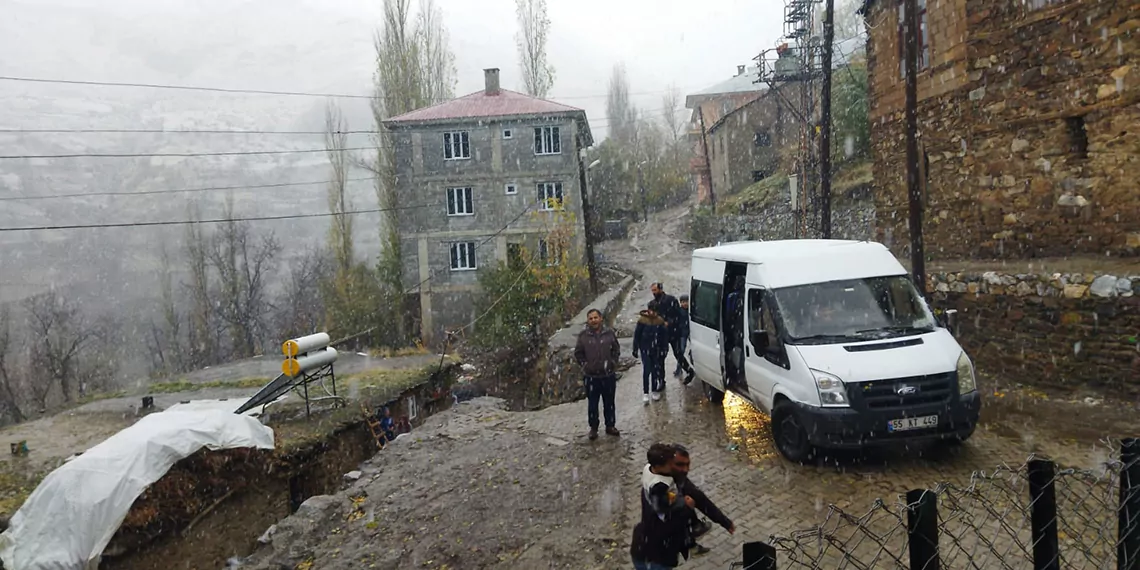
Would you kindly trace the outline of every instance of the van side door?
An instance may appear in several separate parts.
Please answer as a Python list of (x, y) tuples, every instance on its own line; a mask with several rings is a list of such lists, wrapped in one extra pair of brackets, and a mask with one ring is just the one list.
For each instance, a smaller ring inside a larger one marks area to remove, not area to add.
[(694, 369), (701, 380), (723, 391), (725, 387), (722, 374), (723, 366), (721, 343), (721, 312), (723, 288), (721, 282), (704, 281), (694, 277), (691, 282), (690, 303), (690, 347)]
[(766, 412), (770, 413), (776, 385), (789, 377), (788, 355), (779, 335), (769, 291), (750, 284), (747, 289), (745, 359), (745, 373), (751, 400)]

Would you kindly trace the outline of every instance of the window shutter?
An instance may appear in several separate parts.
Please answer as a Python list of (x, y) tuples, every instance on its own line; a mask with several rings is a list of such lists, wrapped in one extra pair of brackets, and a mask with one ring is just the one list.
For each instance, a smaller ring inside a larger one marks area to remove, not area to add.
[(444, 152), (445, 158), (453, 158), (453, 154), (451, 142), (451, 133), (444, 133)]
[(560, 153), (560, 130), (557, 126), (550, 129), (551, 135), (551, 153)]
[(535, 128), (535, 137), (534, 141), (535, 143), (534, 147), (536, 155), (542, 153), (542, 146), (543, 128)]
[(450, 254), (451, 260), (450, 264), (452, 269), (455, 269), (459, 267), (458, 258), (458, 244), (450, 244)]
[(473, 203), (472, 188), (464, 188), (466, 203), (466, 209), (465, 213), (469, 214), (473, 213)]

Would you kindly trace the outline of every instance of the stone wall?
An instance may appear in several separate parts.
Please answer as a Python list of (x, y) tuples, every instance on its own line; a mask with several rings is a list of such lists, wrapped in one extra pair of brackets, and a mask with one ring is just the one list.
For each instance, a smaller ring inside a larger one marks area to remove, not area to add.
[(994, 273), (941, 273), (928, 276), (928, 286), (936, 309), (957, 309), (952, 329), (956, 337), (973, 359), (979, 371), (1002, 382), (1074, 392), (1093, 391), (1131, 398), (1140, 394), (1140, 274), (1123, 276), (1085, 274), (1017, 275)]
[[(757, 214), (731, 215), (722, 215), (717, 218), (717, 240), (721, 242), (755, 240), (797, 239), (796, 226), (801, 223), (799, 217), (792, 209), (785, 191), (783, 196)], [(839, 239), (872, 240), (875, 236), (875, 204), (866, 194), (857, 191), (855, 196), (835, 201), (833, 205), (832, 218), (832, 238)], [(814, 228), (809, 235), (816, 235)]]
[[(948, 42), (961, 57), (948, 59), (920, 77), (920, 84), (953, 66), (964, 66), (952, 91), (920, 90), (919, 123), (926, 220), (924, 230), (927, 254), (934, 258), (1022, 258), (1067, 256), (1074, 254), (1140, 256), (1140, 193), (1135, 190), (1140, 174), (1140, 109), (1139, 20), (1133, 3), (1096, 0), (1073, 0), (1034, 10), (1015, 0), (965, 0), (966, 31), (961, 36), (940, 40), (936, 10), (960, 10), (961, 1), (931, 4), (931, 48), (937, 55), (940, 41)], [(883, 79), (898, 76), (898, 59), (890, 47), (897, 32), (896, 3), (879, 0), (869, 17), (882, 25), (872, 29), (869, 56), (872, 79), (872, 137), (878, 239), (901, 255), (909, 255), (903, 117), (896, 101), (901, 84)]]

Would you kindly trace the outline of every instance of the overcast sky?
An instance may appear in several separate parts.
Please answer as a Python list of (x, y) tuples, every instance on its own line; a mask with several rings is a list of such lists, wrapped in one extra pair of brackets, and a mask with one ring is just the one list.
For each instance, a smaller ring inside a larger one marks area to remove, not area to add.
[[(258, 89), (368, 93), (373, 63), (371, 37), (379, 22), (382, 0), (0, 0), (0, 75), (66, 79), (167, 83)], [(552, 27), (549, 56), (558, 73), (551, 98), (586, 109), (599, 136), (604, 134), (604, 94), (612, 65), (626, 63), (636, 103), (647, 112), (659, 112), (661, 92), (675, 84), (684, 95), (732, 77), (738, 64), (749, 64), (758, 51), (772, 46), (781, 32), (782, 1), (774, 0), (548, 0)], [(457, 58), (459, 95), (482, 88), (484, 67), (501, 67), (504, 87), (521, 90), (515, 42), (514, 0), (437, 0), (450, 33), (450, 45)], [(52, 86), (36, 86), (37, 93), (50, 97)], [(13, 84), (0, 81), (0, 98)]]

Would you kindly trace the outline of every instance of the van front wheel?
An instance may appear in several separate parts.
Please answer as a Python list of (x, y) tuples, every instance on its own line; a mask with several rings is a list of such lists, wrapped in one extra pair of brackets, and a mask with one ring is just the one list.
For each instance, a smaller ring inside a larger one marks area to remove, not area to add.
[(794, 462), (800, 463), (810, 460), (815, 452), (809, 440), (807, 432), (797, 415), (793, 404), (785, 399), (776, 404), (773, 410), (771, 418), (771, 424), (773, 439), (778, 451), (787, 459)]
[(704, 386), (705, 395), (711, 403), (720, 404), (723, 402), (725, 396), (725, 392), (706, 382), (702, 382)]

